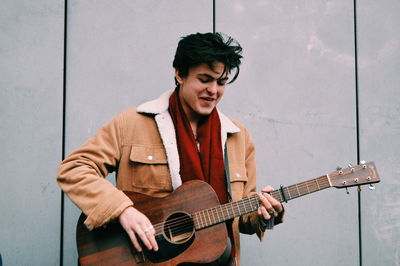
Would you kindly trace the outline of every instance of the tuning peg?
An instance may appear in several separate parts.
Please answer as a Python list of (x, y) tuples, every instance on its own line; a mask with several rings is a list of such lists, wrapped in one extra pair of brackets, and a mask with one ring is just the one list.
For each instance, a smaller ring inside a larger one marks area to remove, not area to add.
[(342, 170), (342, 167), (338, 166), (336, 168), (337, 172), (338, 171)]
[(349, 168), (353, 168), (353, 165), (349, 163), (348, 166)]
[(366, 162), (367, 161), (364, 160), (360, 161), (360, 164), (365, 164)]
[(346, 186), (346, 192), (348, 196), (349, 194), (349, 192), (347, 187)]
[(370, 184), (369, 187), (370, 190), (374, 190), (376, 188), (372, 185), (374, 184)]

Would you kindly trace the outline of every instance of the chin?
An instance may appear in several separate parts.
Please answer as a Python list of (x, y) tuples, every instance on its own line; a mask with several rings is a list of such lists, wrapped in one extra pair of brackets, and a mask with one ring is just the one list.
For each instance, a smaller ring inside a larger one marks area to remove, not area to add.
[(201, 116), (206, 116), (211, 114), (214, 108), (213, 106), (213, 108), (209, 108), (205, 109), (203, 108), (200, 110), (198, 110), (198, 114), (203, 115)]

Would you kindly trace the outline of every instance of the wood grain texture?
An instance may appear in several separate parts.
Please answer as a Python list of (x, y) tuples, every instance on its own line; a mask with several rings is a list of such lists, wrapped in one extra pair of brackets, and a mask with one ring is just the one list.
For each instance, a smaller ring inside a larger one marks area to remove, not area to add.
[[(137, 265), (133, 248), (127, 235), (117, 221), (104, 228), (99, 228), (89, 232), (83, 224), (85, 216), (81, 215), (77, 228), (77, 243), (80, 265)], [(134, 203), (135, 207), (142, 212), (152, 221), (153, 225), (162, 223), (172, 214), (178, 212), (194, 213), (194, 212), (219, 205), (218, 199), (215, 193), (207, 183), (195, 180), (185, 183), (170, 195), (163, 198), (154, 198), (144, 195), (132, 192), (125, 192)], [(213, 261), (220, 257), (225, 250), (228, 237), (225, 222), (196, 232), (190, 241), (194, 241), (188, 247), (184, 247), (177, 245), (173, 245), (182, 253), (166, 261), (153, 263), (147, 259), (139, 265), (176, 265), (183, 262), (188, 262), (205, 263)]]

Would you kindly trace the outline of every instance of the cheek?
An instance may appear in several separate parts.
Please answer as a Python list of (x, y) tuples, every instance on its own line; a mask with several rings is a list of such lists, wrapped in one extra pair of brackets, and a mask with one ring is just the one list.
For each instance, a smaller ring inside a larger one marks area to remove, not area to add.
[(225, 87), (222, 87), (218, 88), (217, 95), (218, 93), (218, 98), (221, 98), (223, 96)]

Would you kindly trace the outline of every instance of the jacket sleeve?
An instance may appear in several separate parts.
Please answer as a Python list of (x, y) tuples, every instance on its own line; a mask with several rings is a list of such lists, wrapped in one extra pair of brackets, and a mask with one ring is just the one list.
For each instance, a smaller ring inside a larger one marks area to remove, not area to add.
[[(246, 198), (256, 194), (256, 176), (255, 153), (255, 146), (253, 141), (247, 129), (243, 128), (245, 135), (245, 164), (246, 172), (248, 180), (244, 187), (243, 194), (243, 198)], [(247, 234), (252, 234), (256, 233), (258, 237), (262, 240), (263, 238), (265, 229), (261, 223), (257, 212), (253, 212), (248, 214), (241, 216), (239, 220), (239, 232)]]
[[(243, 198), (247, 198), (256, 194), (256, 176), (255, 153), (255, 145), (248, 131), (244, 128), (245, 134), (245, 164), (246, 172), (248, 180), (245, 184), (243, 194)], [(265, 223), (264, 224), (257, 212), (253, 212), (246, 215), (241, 216), (239, 222), (239, 229), (241, 233), (250, 234), (256, 233), (260, 240), (263, 240), (264, 232), (266, 228)], [(274, 219), (274, 225), (281, 223), (283, 218), (283, 212), (279, 216)]]
[(101, 129), (80, 148), (71, 154), (60, 164), (57, 174), (57, 181), (59, 185), (71, 200), (75, 204), (80, 208), (87, 217), (85, 224), (89, 230), (103, 225), (118, 217), (122, 211), (133, 203), (123, 192), (119, 190), (105, 178), (109, 173), (115, 170), (118, 164), (121, 153), (122, 134), (121, 127), (123, 120), (123, 116), (119, 115)]

